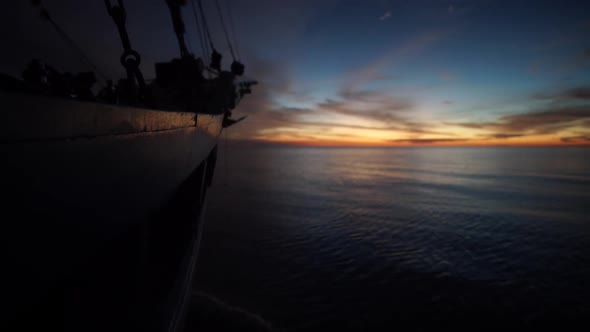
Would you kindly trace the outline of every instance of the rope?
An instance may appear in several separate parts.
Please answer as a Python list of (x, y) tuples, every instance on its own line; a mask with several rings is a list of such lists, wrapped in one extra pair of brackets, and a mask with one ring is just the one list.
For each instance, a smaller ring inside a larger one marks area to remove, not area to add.
[(82, 49), (50, 16), (49, 13), (46, 9), (42, 7), (41, 10), (41, 17), (46, 20), (50, 23), (61, 38), (72, 48), (77, 51), (85, 63), (89, 66), (106, 82), (108, 79), (106, 75), (98, 68), (86, 54)]
[(233, 40), (238, 60), (241, 60), (241, 56), (240, 54), (238, 40), (237, 36), (233, 17), (231, 9), (231, 6), (228, 5), (227, 0), (225, 0), (225, 5), (227, 9), (228, 17), (230, 25), (231, 35), (233, 36)]
[[(194, 54), (194, 52), (190, 39), (192, 38), (187, 38), (187, 44), (189, 53)], [(187, 36), (189, 34), (188, 30), (187, 32)]]
[(229, 49), (233, 59), (236, 60), (235, 52), (234, 51), (232, 45), (224, 20), (221, 8), (218, 0), (215, 1), (216, 6), (220, 19), (221, 23)]
[(124, 51), (120, 58), (121, 65), (126, 69), (128, 81), (134, 85), (136, 80), (139, 86), (140, 96), (145, 98), (147, 95), (147, 91), (144, 77), (139, 68), (141, 61), (141, 55), (131, 47), (131, 42), (130, 42), (126, 27), (126, 11), (124, 5), (123, 0), (118, 0), (118, 6), (112, 6), (109, 0), (105, 0), (107, 11), (112, 18), (118, 30), (123, 46)]
[(199, 20), (194, 0), (192, 0), (191, 3), (192, 10), (195, 21), (195, 25), (196, 24), (202, 51), (203, 52), (202, 56), (204, 60), (207, 56), (208, 56), (209, 52), (205, 34), (204, 29), (203, 29)]
[(227, 129), (228, 128), (224, 129), (225, 133), (225, 178), (226, 182), (225, 185), (226, 187), (228, 183), (229, 171), (229, 148), (228, 133)]
[(198, 0), (198, 3), (202, 20), (204, 28), (206, 34), (206, 38), (212, 49), (215, 49), (213, 42), (206, 19), (205, 14), (204, 16), (204, 11), (201, 0)]
[(186, 45), (186, 42), (184, 36), (186, 32), (186, 29), (183, 21), (181, 9), (181, 5), (178, 0), (165, 0), (169, 8), (175, 33), (178, 41), (181, 55), (182, 58), (188, 57), (190, 53)]

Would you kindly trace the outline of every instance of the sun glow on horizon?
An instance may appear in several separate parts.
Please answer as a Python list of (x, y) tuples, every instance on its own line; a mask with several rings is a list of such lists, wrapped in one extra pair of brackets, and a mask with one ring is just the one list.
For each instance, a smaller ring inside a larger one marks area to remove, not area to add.
[[(259, 75), (260, 82), (253, 95), (245, 98), (236, 111), (250, 117), (230, 131), (231, 138), (290, 144), (329, 146), (486, 146), (590, 145), (590, 50), (584, 36), (590, 34), (587, 18), (577, 6), (564, 6), (558, 10), (538, 4), (533, 13), (528, 6), (495, 3), (470, 5), (471, 9), (451, 15), (444, 9), (408, 3), (408, 21), (395, 10), (387, 20), (365, 20), (361, 17), (373, 17), (371, 1), (339, 6), (344, 16), (323, 16), (327, 12), (318, 12), (317, 20), (311, 19), (305, 24), (307, 33), (290, 40), (298, 47), (285, 49), (279, 58), (262, 61), (251, 70)], [(497, 26), (490, 20), (503, 16), (502, 24)], [(525, 31), (519, 28), (524, 24), (536, 27)], [(506, 16), (505, 11), (509, 6), (512, 16)], [(543, 23), (549, 20), (554, 23), (550, 26)]]
[(567, 126), (554, 132), (546, 133), (536, 129), (529, 129), (516, 133), (502, 130), (502, 125), (508, 128), (509, 124), (498, 123), (490, 124), (447, 123), (443, 122), (421, 123), (417, 122), (399, 123), (393, 122), (376, 126), (377, 122), (361, 118), (357, 122), (355, 117), (348, 115), (328, 114), (334, 118), (330, 123), (326, 114), (321, 114), (321, 121), (313, 121), (313, 115), (306, 114), (307, 121), (301, 121), (294, 119), (279, 126), (274, 126), (259, 129), (254, 133), (242, 136), (239, 131), (230, 134), (233, 139), (251, 140), (264, 142), (294, 145), (317, 146), (456, 146), (537, 146), (541, 145), (554, 146), (590, 145), (590, 135), (584, 127), (579, 125)]

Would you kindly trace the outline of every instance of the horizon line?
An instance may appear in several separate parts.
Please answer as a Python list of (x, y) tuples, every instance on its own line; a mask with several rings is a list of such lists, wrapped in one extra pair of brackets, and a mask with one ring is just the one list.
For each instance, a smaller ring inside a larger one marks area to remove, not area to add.
[(430, 143), (418, 144), (414, 143), (398, 144), (343, 143), (337, 142), (288, 141), (263, 140), (259, 139), (230, 139), (228, 140), (235, 144), (254, 145), (279, 146), (292, 147), (314, 147), (337, 148), (411, 148), (452, 147), (457, 147), (461, 148), (472, 147), (490, 148), (497, 147), (512, 147), (516, 148), (529, 147), (590, 147), (590, 142), (574, 143), (549, 142), (537, 143), (519, 143), (497, 144), (485, 144), (479, 143), (466, 144), (456, 143), (452, 144), (446, 143)]

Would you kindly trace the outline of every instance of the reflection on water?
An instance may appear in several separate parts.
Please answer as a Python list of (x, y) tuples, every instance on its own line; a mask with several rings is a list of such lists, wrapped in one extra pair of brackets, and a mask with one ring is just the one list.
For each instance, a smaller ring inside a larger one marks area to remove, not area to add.
[(406, 324), (414, 329), (443, 324), (468, 328), (472, 321), (484, 319), (502, 325), (511, 322), (523, 327), (554, 321), (573, 322), (589, 315), (590, 245), (590, 149), (580, 148), (378, 148), (372, 149), (251, 147), (232, 149), (226, 174), (224, 157), (220, 160), (209, 208), (197, 286), (231, 302), (261, 314), (278, 325), (290, 329), (318, 329), (326, 327), (357, 329)]

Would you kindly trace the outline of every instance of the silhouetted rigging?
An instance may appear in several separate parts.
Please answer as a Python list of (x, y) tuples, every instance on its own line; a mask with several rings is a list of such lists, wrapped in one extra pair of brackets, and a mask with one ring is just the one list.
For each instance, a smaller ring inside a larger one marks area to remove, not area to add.
[(227, 30), (225, 22), (219, 2), (219, 0), (216, 0), (215, 3), (218, 13), (222, 27), (230, 53), (231, 54), (234, 61), (236, 61), (236, 56)]
[(190, 56), (184, 39), (185, 27), (182, 19), (180, 6), (185, 4), (185, 1), (175, 0), (165, 0), (170, 10), (173, 23), (174, 29), (179, 45), (180, 49), (181, 57), (185, 57)]
[(124, 51), (120, 58), (120, 62), (126, 70), (127, 75), (127, 79), (119, 82), (120, 87), (118, 88), (126, 91), (123, 95), (130, 98), (129, 103), (135, 103), (136, 89), (136, 81), (139, 87), (139, 98), (145, 102), (148, 94), (144, 77), (139, 67), (141, 63), (141, 57), (139, 53), (132, 48), (126, 28), (126, 11), (124, 5), (123, 0), (118, 0), (118, 6), (112, 6), (110, 0), (104, 0), (109, 14), (113, 19), (117, 27), (123, 45)]
[[(37, 60), (31, 61), (23, 74), (24, 86), (13, 80), (6, 84), (24, 90), (69, 98), (100, 101), (115, 104), (141, 106), (163, 110), (174, 110), (197, 111), (212, 114), (225, 114), (222, 126), (227, 128), (243, 119), (231, 120), (231, 112), (243, 96), (251, 92), (250, 87), (257, 82), (237, 79), (244, 74), (244, 65), (238, 61), (237, 52), (230, 35), (220, 1), (215, 2), (227, 44), (233, 58), (230, 70), (222, 70), (222, 56), (215, 47), (209, 25), (206, 18), (202, 1), (198, 0), (198, 14), (194, 0), (192, 0), (193, 11), (199, 32), (199, 37), (204, 54), (197, 58), (188, 50), (185, 35), (186, 31), (182, 16), (181, 7), (187, 4), (187, 0), (165, 0), (170, 13), (174, 30), (180, 51), (180, 57), (167, 62), (155, 63), (156, 79), (147, 84), (140, 69), (141, 55), (133, 47), (126, 27), (127, 13), (123, 0), (117, 0), (115, 4), (108, 0), (104, 0), (107, 11), (117, 27), (123, 50), (119, 60), (128, 75), (115, 84), (103, 75), (106, 83), (96, 95), (91, 89), (96, 80), (93, 71), (75, 74), (61, 73), (52, 67)], [(51, 23), (62, 38), (78, 51), (92, 67), (97, 69), (74, 41), (52, 20), (40, 1), (33, 1), (33, 5), (40, 6), (42, 17)], [(210, 58), (210, 66), (205, 65), (204, 60), (208, 54)]]
[(65, 43), (69, 45), (72, 49), (76, 51), (85, 63), (93, 69), (105, 82), (109, 80), (107, 77), (93, 62), (86, 54), (83, 50), (61, 27), (50, 15), (47, 9), (43, 6), (42, 1), (38, 0), (33, 0), (32, 4), (37, 7), (40, 7), (40, 12), (41, 18), (50, 23), (54, 29)]
[(192, 0), (191, 3), (192, 10), (197, 30), (197, 32), (199, 36), (199, 40), (201, 45), (202, 52), (202, 57), (205, 58), (210, 54), (209, 46), (207, 42), (207, 38), (205, 34), (204, 28), (201, 23), (197, 11), (194, 1), (195, 0)]
[(227, 5), (227, 1), (225, 2), (226, 6), (228, 15), (229, 24), (230, 22), (231, 35), (233, 39), (235, 50), (237, 56), (237, 60), (241, 62), (241, 57), (239, 49), (238, 38), (236, 32), (234, 21), (231, 9), (231, 6)]

